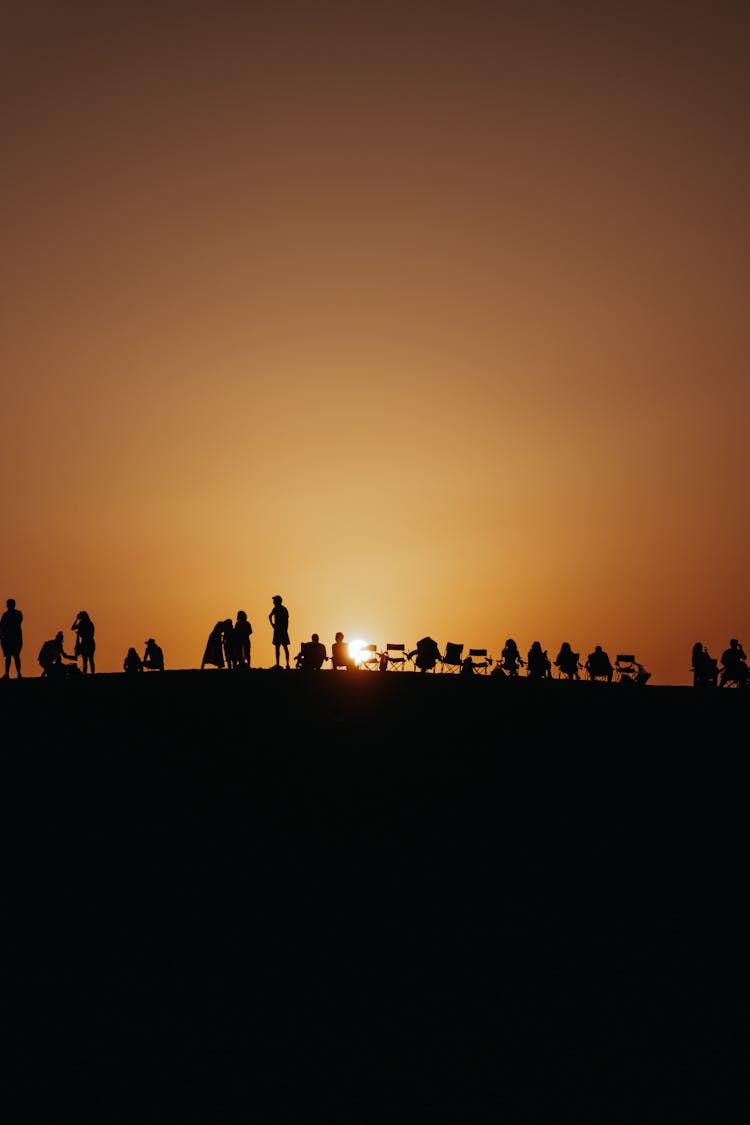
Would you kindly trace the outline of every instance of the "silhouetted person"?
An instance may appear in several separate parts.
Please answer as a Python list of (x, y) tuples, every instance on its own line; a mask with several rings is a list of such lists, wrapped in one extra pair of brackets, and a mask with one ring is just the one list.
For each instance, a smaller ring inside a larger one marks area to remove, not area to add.
[(273, 608), (269, 615), (269, 620), (273, 629), (272, 641), (275, 651), (275, 667), (280, 667), (280, 650), (284, 649), (286, 669), (289, 669), (289, 647), (290, 643), (288, 627), (289, 623), (289, 613), (280, 595), (273, 595)]
[(519, 675), (519, 670), (524, 664), (514, 638), (508, 638), (501, 652), (500, 669), (504, 674), (510, 677), (515, 677)]
[(236, 665), (234, 627), (231, 618), (223, 620), (222, 627), (221, 640), (225, 664), (229, 669), (233, 669)]
[(527, 674), (529, 678), (538, 679), (551, 678), (551, 665), (548, 656), (547, 651), (542, 649), (541, 644), (537, 639), (532, 644), (527, 655)]
[(332, 646), (332, 653), (331, 657), (333, 670), (341, 668), (348, 670), (355, 670), (357, 666), (350, 654), (348, 642), (345, 641), (343, 632), (338, 631), (335, 635), (335, 640)]
[(85, 675), (89, 670), (92, 675), (95, 671), (94, 659), (95, 645), (94, 635), (95, 631), (94, 623), (86, 611), (80, 611), (70, 628), (77, 634), (74, 651), (76, 658), (81, 655), (82, 661), (82, 671)]
[(594, 650), (589, 654), (585, 662), (584, 666), (588, 673), (591, 680), (602, 678), (606, 678), (611, 683), (614, 669), (609, 656), (607, 652), (603, 650), (602, 645), (596, 645)]
[(463, 659), (460, 674), (463, 675), (473, 675), (475, 671), (474, 663), (471, 657), (468, 656)]
[(130, 647), (123, 662), (123, 668), (126, 673), (137, 673), (143, 671), (143, 663), (137, 651), (134, 647)]
[(251, 667), (251, 643), (252, 627), (244, 610), (238, 610), (233, 630), (233, 640), (235, 667)]
[(430, 636), (426, 636), (417, 641), (416, 649), (407, 654), (408, 659), (414, 659), (415, 666), (420, 672), (425, 673), (434, 669), (438, 661), (442, 661), (443, 657), (436, 641)]
[[(54, 638), (43, 643), (38, 655), (38, 661), (42, 668), (42, 677), (50, 676), (68, 672), (75, 668), (78, 672), (78, 667), (75, 655), (65, 653), (64, 648), (64, 636), (62, 631), (58, 631)], [(63, 664), (63, 659), (73, 662), (70, 664)]]
[(154, 638), (149, 638), (145, 643), (145, 648), (142, 663), (144, 669), (164, 671), (164, 656), (162, 648), (156, 642)]
[(297, 667), (303, 670), (314, 671), (320, 671), (327, 657), (326, 646), (319, 640), (319, 634), (313, 633), (309, 642), (305, 642), (301, 644), (300, 651), (295, 659)]
[(710, 656), (708, 649), (700, 642), (696, 642), (692, 649), (692, 658), (693, 686), (717, 686), (718, 676), (718, 661)]
[(6, 609), (0, 618), (0, 645), (5, 661), (5, 669), (3, 678), (10, 679), (11, 662), (15, 666), (17, 678), (22, 678), (21, 665), (21, 653), (23, 641), (22, 632), (23, 615), (17, 608), (14, 598), (8, 598), (6, 602)]
[(225, 666), (224, 657), (223, 638), (225, 622), (222, 620), (216, 622), (208, 637), (200, 667), (202, 671), (207, 664), (213, 665), (222, 670)]
[(728, 682), (732, 682), (742, 687), (748, 686), (748, 671), (746, 654), (739, 640), (733, 638), (722, 654), (720, 663), (722, 668), (719, 678), (718, 686), (722, 687)]
[(574, 652), (569, 642), (564, 641), (561, 645), (560, 649), (554, 663), (559, 670), (560, 674), (569, 679), (579, 679), (579, 653)]

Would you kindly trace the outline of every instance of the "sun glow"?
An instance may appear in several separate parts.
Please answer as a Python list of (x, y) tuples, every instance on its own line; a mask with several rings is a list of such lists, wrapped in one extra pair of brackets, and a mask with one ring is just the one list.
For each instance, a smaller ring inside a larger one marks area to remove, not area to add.
[(363, 639), (357, 637), (356, 639), (349, 641), (349, 654), (356, 664), (359, 665), (361, 660), (364, 659), (367, 654), (365, 649), (366, 643)]

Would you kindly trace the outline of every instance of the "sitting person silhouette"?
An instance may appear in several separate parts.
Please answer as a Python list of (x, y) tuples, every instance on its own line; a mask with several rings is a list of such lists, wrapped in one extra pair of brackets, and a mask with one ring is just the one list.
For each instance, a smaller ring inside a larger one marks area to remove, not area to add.
[(137, 673), (143, 671), (143, 663), (137, 651), (134, 647), (130, 647), (124, 660), (123, 665), (125, 673)]
[[(79, 671), (75, 654), (67, 654), (64, 650), (64, 635), (62, 631), (58, 631), (54, 638), (44, 642), (38, 654), (38, 661), (42, 668), (42, 677), (52, 676), (70, 673), (73, 669)], [(63, 659), (72, 663), (64, 664)]]
[(313, 633), (309, 642), (302, 642), (300, 651), (295, 658), (295, 663), (298, 669), (312, 671), (318, 671), (322, 669), (323, 664), (327, 658), (326, 646), (321, 642), (317, 633)]
[(693, 644), (691, 669), (693, 673), (693, 686), (717, 686), (718, 678), (718, 661), (710, 656), (708, 649), (700, 641)]
[(596, 645), (594, 650), (589, 654), (584, 664), (584, 666), (591, 680), (604, 678), (611, 684), (614, 670), (608, 654), (600, 645)]
[(419, 671), (424, 673), (428, 671), (434, 670), (438, 661), (442, 661), (443, 657), (436, 641), (431, 636), (426, 636), (417, 641), (416, 648), (407, 654), (407, 659), (413, 659), (416, 667)]
[(547, 679), (551, 677), (551, 666), (547, 651), (542, 649), (541, 644), (537, 639), (532, 644), (527, 655), (527, 674), (529, 678), (536, 679)]
[(560, 649), (554, 662), (555, 666), (559, 669), (560, 675), (572, 680), (579, 679), (579, 653), (573, 652), (570, 642), (564, 641), (561, 645)]
[(502, 650), (498, 668), (501, 673), (512, 678), (518, 676), (520, 667), (524, 666), (524, 662), (520, 655), (517, 644), (513, 638), (508, 638)]
[(736, 638), (732, 638), (727, 649), (723, 651), (720, 662), (722, 667), (717, 686), (722, 687), (729, 683), (733, 683), (740, 687), (745, 687), (748, 683), (748, 667), (746, 662), (747, 658), (741, 643)]
[(332, 650), (331, 657), (333, 670), (341, 669), (350, 670), (355, 670), (357, 667), (356, 663), (350, 655), (348, 642), (345, 641), (343, 632), (338, 631), (335, 635), (335, 640), (332, 646)]
[(142, 661), (143, 669), (152, 670), (164, 671), (164, 657), (162, 648), (156, 642), (154, 638), (149, 638), (145, 643), (144, 655)]

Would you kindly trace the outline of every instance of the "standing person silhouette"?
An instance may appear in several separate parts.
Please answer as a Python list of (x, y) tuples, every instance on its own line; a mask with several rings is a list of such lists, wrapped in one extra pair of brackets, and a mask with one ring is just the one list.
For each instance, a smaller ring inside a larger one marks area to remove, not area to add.
[(74, 651), (75, 657), (82, 656), (82, 670), (84, 674), (90, 671), (91, 675), (95, 673), (94, 655), (95, 649), (95, 641), (94, 637), (95, 629), (94, 624), (89, 615), (86, 611), (80, 611), (70, 628), (77, 634)]
[(245, 610), (239, 610), (236, 615), (236, 619), (233, 629), (233, 638), (235, 667), (251, 667), (251, 643), (252, 627)]
[(17, 608), (14, 598), (8, 598), (6, 602), (6, 609), (0, 618), (0, 644), (5, 661), (4, 679), (10, 679), (11, 661), (15, 666), (17, 678), (22, 678), (20, 657), (22, 646), (22, 627), (23, 615)]
[(221, 620), (216, 622), (208, 637), (200, 667), (202, 671), (207, 664), (215, 665), (219, 669), (223, 669), (225, 665), (224, 657), (223, 638), (225, 621)]
[(275, 650), (275, 667), (280, 668), (280, 649), (284, 649), (286, 670), (290, 668), (289, 657), (289, 647), (290, 641), (288, 629), (289, 617), (289, 612), (280, 595), (274, 595), (272, 599), (273, 603), (273, 608), (269, 615), (269, 620), (273, 629), (273, 636), (272, 640)]

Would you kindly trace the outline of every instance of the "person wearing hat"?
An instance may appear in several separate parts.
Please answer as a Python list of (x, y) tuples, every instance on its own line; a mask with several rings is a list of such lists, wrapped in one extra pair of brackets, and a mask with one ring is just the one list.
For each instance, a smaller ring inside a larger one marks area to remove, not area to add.
[(154, 638), (149, 638), (145, 643), (145, 649), (142, 663), (144, 669), (164, 671), (164, 657), (162, 648), (156, 642)]

